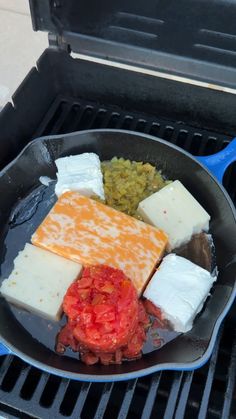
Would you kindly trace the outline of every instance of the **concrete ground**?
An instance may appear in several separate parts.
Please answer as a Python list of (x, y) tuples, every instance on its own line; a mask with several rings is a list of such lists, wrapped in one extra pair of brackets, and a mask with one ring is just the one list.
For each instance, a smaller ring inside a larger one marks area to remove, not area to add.
[(37, 59), (48, 44), (47, 33), (37, 32), (33, 32), (31, 21), (28, 0), (0, 0), (0, 110), (11, 97), (11, 96), (30, 69), (35, 65)]

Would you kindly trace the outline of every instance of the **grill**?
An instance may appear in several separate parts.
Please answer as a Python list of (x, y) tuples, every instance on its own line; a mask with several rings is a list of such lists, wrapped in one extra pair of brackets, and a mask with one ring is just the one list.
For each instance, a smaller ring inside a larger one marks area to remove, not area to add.
[[(31, 417), (44, 418), (48, 417), (63, 418), (68, 417), (89, 419), (90, 418), (154, 418), (158, 417), (167, 419), (174, 418), (178, 419), (183, 418), (236, 418), (236, 389), (235, 385), (236, 369), (236, 323), (231, 310), (218, 337), (214, 352), (209, 362), (199, 370), (186, 372), (162, 372), (141, 379), (118, 383), (80, 383), (60, 378), (44, 373), (13, 356), (0, 357), (0, 413), (8, 417), (33, 418)], [(158, 136), (178, 145), (190, 152), (197, 155), (204, 155), (217, 152), (226, 146), (230, 140), (229, 136), (206, 130), (197, 129), (192, 126), (159, 118), (153, 118), (145, 114), (126, 112), (112, 106), (102, 106), (93, 102), (59, 96), (53, 102), (35, 132), (33, 137), (51, 134), (60, 134), (78, 130), (98, 128), (113, 128), (130, 129)], [(236, 204), (236, 186), (235, 181), (236, 167), (232, 164), (225, 177), (225, 186)]]
[[(211, 1), (210, 14), (202, 24), (196, 0), (169, 1), (172, 6), (168, 8), (163, 0), (158, 1), (163, 12), (155, 19), (154, 1), (146, 5), (149, 10), (145, 11), (135, 2), (103, 1), (87, 12), (86, 3), (93, 4), (91, 0), (75, 2), (32, 0), (31, 5), (34, 28), (50, 30), (50, 48), (45, 51), (37, 63), (37, 68), (32, 69), (13, 97), (13, 104), (8, 104), (0, 114), (0, 169), (12, 160), (30, 140), (44, 135), (68, 133), (73, 131), (100, 128), (113, 128), (138, 131), (159, 137), (179, 146), (195, 155), (207, 155), (222, 150), (236, 133), (236, 102), (234, 94), (173, 80), (123, 68), (118, 68), (80, 58), (76, 60), (68, 54), (68, 43), (74, 51), (109, 57), (111, 50), (116, 59), (123, 58), (128, 60), (147, 63), (147, 68), (155, 68), (160, 60), (164, 69), (176, 67), (182, 75), (192, 77), (194, 71), (200, 71), (197, 78), (206, 77), (208, 81), (230, 87), (235, 86), (235, 71), (232, 65), (235, 60), (234, 44), (236, 37), (232, 33), (227, 35), (222, 19), (217, 20), (212, 18), (217, 10), (217, 17), (227, 12), (229, 31), (233, 32), (235, 19), (233, 1), (227, 1), (227, 8), (219, 1)], [(131, 381), (114, 383), (95, 383), (77, 382), (45, 373), (11, 355), (0, 357), (0, 417), (25, 419), (36, 418), (114, 418), (215, 419), (236, 419), (236, 311), (233, 306), (221, 328), (211, 358), (203, 367), (195, 371), (166, 371)], [(181, 61), (176, 53), (171, 64), (170, 56), (163, 56), (149, 46), (157, 42), (150, 36), (157, 26), (159, 31), (155, 39), (163, 37), (160, 50), (171, 54), (173, 42), (166, 35), (174, 27), (179, 55), (186, 58)], [(231, 164), (224, 177), (224, 184), (236, 206), (236, 164)], [(63, 37), (55, 35), (61, 24), (67, 27)], [(71, 7), (71, 3), (80, 10), (77, 21)], [(81, 34), (74, 38), (70, 25), (76, 33), (77, 24), (81, 30)], [(126, 10), (118, 10), (118, 3), (125, 3)], [(191, 10), (192, 15), (186, 16), (182, 9)], [(183, 14), (186, 25), (179, 27)], [(126, 43), (126, 50), (119, 47), (122, 42)], [(89, 16), (96, 26), (89, 25)], [(196, 32), (202, 38), (196, 42)], [(186, 26), (187, 36), (181, 29)], [(192, 32), (191, 18), (194, 23)], [(222, 72), (222, 64), (226, 64)]]

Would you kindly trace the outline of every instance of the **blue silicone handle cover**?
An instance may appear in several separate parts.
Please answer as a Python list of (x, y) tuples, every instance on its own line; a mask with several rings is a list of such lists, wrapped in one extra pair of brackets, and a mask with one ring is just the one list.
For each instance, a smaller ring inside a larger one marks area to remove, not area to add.
[(7, 347), (0, 343), (0, 356), (10, 354), (11, 352)]
[(218, 181), (222, 183), (224, 175), (224, 174), (226, 170), (230, 164), (236, 161), (236, 138), (234, 138), (229, 144), (228, 146), (221, 151), (213, 155), (206, 156), (200, 157), (196, 157), (197, 160), (201, 163), (216, 177)]

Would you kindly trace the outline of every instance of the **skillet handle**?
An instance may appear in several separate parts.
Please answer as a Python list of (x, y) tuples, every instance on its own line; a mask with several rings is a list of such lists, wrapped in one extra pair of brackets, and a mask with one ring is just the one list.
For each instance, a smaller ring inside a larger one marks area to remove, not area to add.
[(220, 183), (222, 183), (224, 174), (226, 170), (230, 164), (236, 161), (236, 138), (234, 138), (225, 149), (215, 154), (207, 156), (200, 156), (195, 157), (198, 161), (208, 168), (211, 173), (215, 176)]
[(6, 355), (11, 353), (11, 352), (7, 347), (0, 343), (0, 356)]

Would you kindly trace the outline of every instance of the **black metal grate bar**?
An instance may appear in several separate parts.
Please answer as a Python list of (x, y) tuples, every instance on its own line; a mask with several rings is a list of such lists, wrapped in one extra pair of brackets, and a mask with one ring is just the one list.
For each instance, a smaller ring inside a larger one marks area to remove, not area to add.
[(0, 385), (2, 388), (2, 383), (5, 377), (5, 376), (7, 373), (13, 359), (13, 356), (9, 355), (10, 356), (5, 356), (2, 364), (0, 370)]
[(60, 118), (53, 120), (53, 124), (50, 128), (51, 131), (54, 132), (61, 132), (59, 131), (63, 129), (64, 122), (65, 123), (68, 118), (69, 114), (71, 108), (68, 103), (64, 102), (62, 102), (61, 105), (61, 109)]
[(74, 410), (78, 416), (79, 418), (81, 413), (88, 395), (91, 385), (91, 383), (83, 383), (83, 384), (80, 391), (79, 396), (75, 405)]
[(59, 411), (67, 390), (70, 382), (70, 380), (66, 379), (62, 379), (58, 389), (56, 393), (56, 396), (52, 404), (52, 408), (55, 413), (55, 414)]
[(132, 400), (135, 390), (137, 382), (137, 379), (129, 382), (128, 382), (124, 397), (124, 398), (120, 407), (119, 413), (117, 417), (119, 419), (123, 419), (127, 417), (128, 413)]
[[(0, 411), (7, 412), (7, 417), (16, 417), (19, 412), (21, 418), (39, 418), (54, 417), (59, 419), (66, 418), (108, 418), (112, 417), (122, 419), (129, 418), (133, 419), (141, 417), (145, 419), (160, 417), (168, 419), (185, 419), (198, 417), (202, 419), (234, 419), (236, 415), (235, 390), (236, 362), (236, 334), (232, 336), (232, 330), (235, 330), (235, 316), (226, 321), (222, 336), (219, 336), (213, 355), (207, 364), (199, 370), (187, 372), (164, 372), (155, 374), (149, 377), (122, 383), (93, 384), (89, 383), (81, 383), (56, 377), (29, 366), (15, 357), (7, 356), (0, 360)], [(168, 141), (175, 144), (196, 155), (207, 155), (220, 150), (226, 146), (231, 139), (227, 136), (195, 127), (189, 126), (182, 122), (169, 121), (154, 115), (138, 114), (84, 100), (76, 100), (71, 98), (57, 97), (44, 117), (33, 138), (44, 135), (66, 133), (79, 130), (102, 128), (116, 128), (139, 131), (163, 138)], [(225, 176), (224, 183), (236, 204), (236, 165), (232, 165)]]
[(156, 396), (160, 381), (161, 377), (161, 373), (159, 373), (154, 375), (153, 374), (146, 401), (143, 410), (141, 419), (144, 419), (151, 416), (153, 408), (155, 402)]
[(164, 419), (168, 419), (173, 417), (176, 405), (177, 400), (181, 385), (183, 376), (183, 372), (179, 373), (175, 373), (172, 384), (171, 390), (169, 394), (166, 410), (165, 409)]
[(236, 374), (236, 330), (234, 333), (233, 347), (232, 348), (231, 359), (228, 368), (228, 380), (225, 395), (223, 409), (222, 414), (222, 418), (229, 418), (230, 414), (231, 406), (233, 402), (233, 397), (234, 399), (234, 415), (232, 412), (232, 418), (235, 417), (236, 413), (236, 391), (234, 395), (235, 388)]
[[(202, 419), (206, 417), (208, 408), (210, 395), (212, 387), (212, 382), (213, 382), (216, 365), (218, 354), (219, 344), (220, 340), (218, 340), (215, 345), (215, 347), (212, 355), (211, 360), (209, 367), (207, 378), (203, 395), (201, 402), (200, 409), (198, 415), (198, 419)], [(222, 328), (221, 331), (222, 333)]]
[(114, 383), (106, 383), (104, 386), (102, 394), (100, 398), (100, 400), (95, 413), (94, 418), (98, 419), (103, 418), (105, 412), (109, 399), (110, 398)]
[(42, 374), (39, 381), (35, 391), (34, 394), (34, 400), (38, 405), (40, 400), (44, 389), (48, 380), (49, 376), (49, 374), (47, 373), (42, 373)]
[(15, 382), (14, 388), (14, 392), (19, 395), (25, 381), (30, 369), (30, 366), (26, 366), (17, 377), (16, 384)]
[[(18, 410), (8, 406), (6, 406), (0, 402), (0, 418), (3, 419), (17, 419), (15, 418), (24, 419), (37, 419), (37, 417), (35, 416), (29, 415), (22, 412), (19, 412)], [(40, 418), (38, 417), (38, 419), (42, 419)]]
[(185, 410), (186, 410), (187, 400), (188, 402), (189, 393), (192, 381), (193, 375), (193, 371), (185, 373), (184, 372), (182, 391), (181, 389), (181, 394), (179, 400), (175, 415), (175, 419), (183, 419)]

